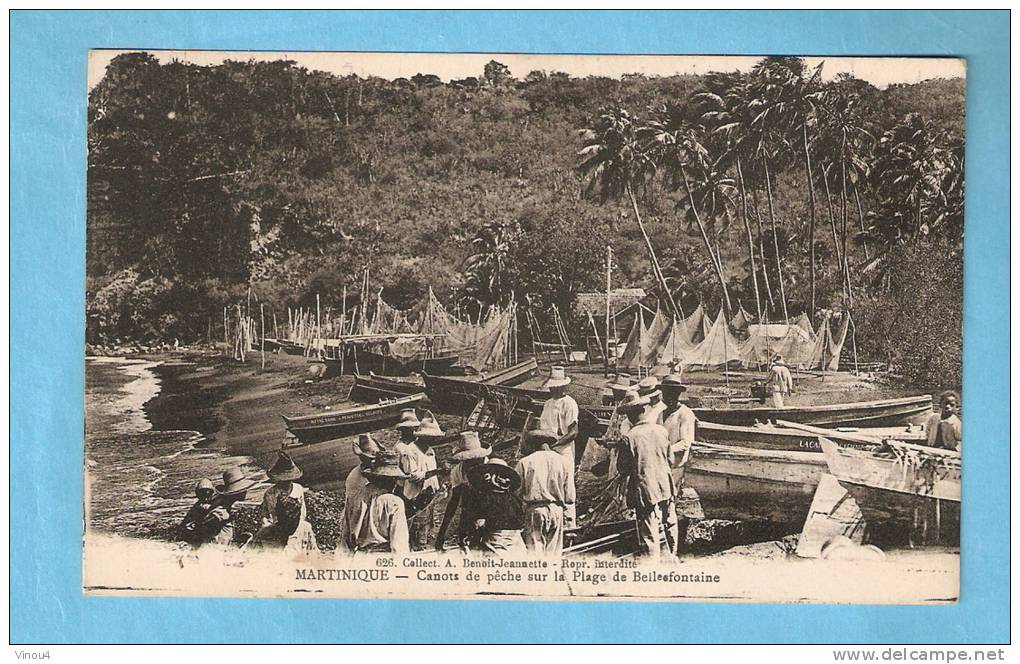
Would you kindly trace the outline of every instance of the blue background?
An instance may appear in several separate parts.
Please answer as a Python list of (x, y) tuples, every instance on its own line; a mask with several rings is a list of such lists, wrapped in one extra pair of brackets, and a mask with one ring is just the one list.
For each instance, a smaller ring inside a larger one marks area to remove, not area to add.
[[(11, 642), (416, 642), (420, 641), (547, 642), (1001, 642), (1009, 640), (1009, 369), (1007, 364), (1009, 321), (1009, 12), (617, 12), (613, 13), (393, 12), (15, 12), (11, 16)], [(691, 54), (947, 55), (967, 57), (967, 163), (964, 390), (968, 445), (966, 457), (961, 603), (952, 607), (893, 607), (597, 603), (129, 599), (86, 597), (81, 593), (86, 55), (89, 48), (453, 51)]]

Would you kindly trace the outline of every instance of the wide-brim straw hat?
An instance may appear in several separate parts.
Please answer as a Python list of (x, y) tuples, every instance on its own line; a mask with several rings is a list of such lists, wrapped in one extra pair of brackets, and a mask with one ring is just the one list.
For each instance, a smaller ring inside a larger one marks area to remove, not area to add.
[(675, 392), (683, 392), (687, 390), (687, 386), (683, 383), (681, 375), (677, 374), (670, 374), (663, 378), (659, 385), (659, 390), (664, 391), (669, 390)]
[(647, 376), (637, 383), (637, 390), (640, 395), (648, 395), (653, 392), (659, 387), (660, 383), (659, 379), (653, 376)]
[(370, 434), (364, 433), (359, 435), (358, 441), (352, 444), (352, 449), (355, 455), (361, 458), (368, 459), (374, 459), (383, 448)]
[(303, 473), (286, 452), (280, 451), (276, 463), (267, 471), (269, 479), (275, 482), (296, 480), (302, 477)]
[(543, 444), (552, 444), (558, 440), (558, 436), (553, 432), (546, 429), (538, 428), (524, 432), (523, 439), (526, 445), (539, 446)]
[(251, 479), (245, 475), (241, 468), (237, 467), (226, 469), (223, 474), (223, 484), (215, 487), (216, 491), (225, 496), (231, 496), (243, 493), (259, 483), (255, 480)]
[(625, 392), (631, 389), (635, 386), (634, 382), (628, 377), (624, 376), (618, 376), (606, 384), (607, 388), (614, 391), (621, 391)]
[(500, 459), (494, 459), (489, 462), (470, 469), (467, 473), (468, 480), (472, 487), (479, 491), (488, 492), (511, 493), (515, 492), (520, 488), (522, 480), (519, 474)]
[(463, 461), (484, 458), (490, 454), (491, 450), (489, 447), (483, 445), (480, 439), (477, 431), (465, 431), (460, 434), (460, 438), (455, 444), (456, 446), (451, 458), (456, 461)]
[(559, 366), (551, 366), (549, 376), (544, 383), (544, 387), (547, 388), (557, 387), (569, 385), (571, 382), (571, 378), (566, 375), (565, 367)]
[(434, 440), (444, 438), (446, 435), (439, 425), (435, 418), (431, 413), (427, 413), (422, 419), (419, 427), (415, 429), (414, 434), (417, 438), (427, 440)]
[(400, 419), (394, 428), (400, 429), (407, 428), (416, 429), (421, 426), (421, 421), (418, 419), (415, 408), (409, 408), (401, 411)]
[(370, 468), (363, 471), (363, 475), (369, 479), (388, 479), (401, 480), (409, 478), (401, 469), (399, 465), (399, 453), (389, 450), (384, 450), (375, 456), (375, 464)]
[(627, 396), (616, 406), (618, 410), (625, 413), (632, 412), (636, 410), (642, 409), (650, 403), (650, 399), (646, 396), (640, 395), (635, 392), (628, 392)]

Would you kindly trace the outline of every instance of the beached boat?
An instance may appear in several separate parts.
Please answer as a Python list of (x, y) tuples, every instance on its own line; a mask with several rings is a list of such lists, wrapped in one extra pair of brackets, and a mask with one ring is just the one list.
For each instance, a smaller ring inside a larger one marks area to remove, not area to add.
[(418, 406), (425, 400), (425, 394), (421, 393), (397, 399), (386, 400), (379, 403), (312, 415), (293, 417), (283, 416), (287, 429), (303, 444), (309, 444), (381, 429), (394, 425), (399, 421), (401, 410)]
[(868, 427), (878, 427), (903, 425), (931, 412), (933, 400), (929, 394), (910, 397), (861, 402), (803, 406), (788, 406), (781, 408), (762, 406), (742, 408), (725, 407), (717, 408), (693, 408), (699, 420), (721, 424), (741, 426), (751, 426), (757, 422), (762, 423), (779, 420), (783, 420), (829, 428), (841, 426)]
[(861, 449), (871, 449), (878, 446), (884, 439), (894, 439), (909, 442), (922, 442), (925, 438), (924, 430), (917, 426), (870, 428), (842, 427), (838, 429), (827, 429), (779, 420), (774, 424), (750, 426), (737, 426), (698, 421), (696, 439), (704, 442), (767, 450), (783, 450), (822, 453), (818, 437), (823, 434), (849, 447)]
[(828, 470), (851, 495), (861, 509), (868, 527), (869, 538), (873, 541), (893, 541), (907, 539), (909, 544), (945, 543), (957, 544), (959, 539), (961, 472), (961, 456), (959, 452), (893, 441), (889, 441), (878, 450), (854, 450), (827, 438), (821, 438), (821, 443)]
[(453, 367), (460, 359), (459, 354), (448, 353), (427, 357), (417, 357), (404, 360), (385, 353), (379, 353), (372, 350), (362, 349), (359, 353), (359, 367), (363, 370), (367, 367), (373, 371), (377, 370), (382, 374), (404, 376), (414, 373), (428, 373), (438, 375), (454, 374)]
[(529, 397), (544, 398), (548, 393), (543, 390), (513, 387), (534, 374), (537, 368), (537, 362), (533, 359), (487, 374), (469, 377), (440, 376), (424, 373), (425, 390), (431, 403), (438, 409), (450, 413), (463, 414), (468, 412), (486, 395), (496, 391), (517, 398)]
[(367, 375), (359, 374), (354, 375), (355, 382), (349, 395), (349, 399), (371, 403), (375, 403), (382, 399), (393, 399), (424, 392), (424, 382), (418, 377), (398, 377), (377, 375), (371, 372)]
[(701, 498), (703, 510), (708, 518), (723, 518), (752, 521), (763, 521), (800, 527), (807, 515), (815, 489), (822, 474), (826, 472), (825, 456), (814, 452), (773, 449), (768, 450), (697, 442), (694, 446), (685, 471), (684, 486), (693, 487)]
[[(715, 429), (711, 432), (720, 437), (731, 434), (728, 441), (718, 437), (719, 442), (731, 443), (739, 438), (740, 433), (766, 439), (767, 434), (756, 434), (754, 425), (781, 421), (790, 423), (811, 425), (828, 430), (838, 427), (888, 427), (904, 425), (931, 412), (931, 395), (921, 395), (913, 397), (875, 401), (810, 406), (731, 408), (693, 408), (699, 422), (723, 425), (742, 428), (733, 430)], [(613, 409), (609, 406), (585, 405), (581, 407), (580, 417), (582, 425), (587, 419), (594, 436), (602, 436)], [(775, 448), (790, 449), (789, 445), (799, 445), (798, 440), (804, 440), (796, 435), (785, 434), (776, 440)]]

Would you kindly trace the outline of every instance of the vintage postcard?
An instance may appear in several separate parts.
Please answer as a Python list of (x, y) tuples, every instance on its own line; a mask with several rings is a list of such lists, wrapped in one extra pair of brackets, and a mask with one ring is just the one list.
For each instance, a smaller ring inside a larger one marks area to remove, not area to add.
[(545, 599), (942, 604), (960, 599), (960, 533), (965, 61), (950, 58), (647, 56), (95, 50), (88, 58), (86, 413), (83, 579), (85, 593), (157, 596)]

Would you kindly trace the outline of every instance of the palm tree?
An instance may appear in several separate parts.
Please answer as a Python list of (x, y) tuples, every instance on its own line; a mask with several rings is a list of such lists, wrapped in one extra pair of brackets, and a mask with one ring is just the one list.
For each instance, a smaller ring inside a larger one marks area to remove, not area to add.
[[(728, 220), (734, 205), (732, 195), (736, 184), (720, 170), (718, 161), (712, 162), (702, 140), (703, 128), (687, 120), (684, 108), (674, 105), (668, 105), (660, 108), (655, 117), (647, 122), (640, 133), (647, 142), (649, 152), (668, 179), (667, 185), (675, 192), (683, 187), (684, 196), (677, 205), (678, 209), (686, 209), (688, 218), (696, 225), (713, 266), (721, 289), (727, 318), (732, 311), (719, 246), (719, 235), (724, 228), (716, 223), (721, 220)], [(709, 225), (716, 240), (715, 248), (709, 236)], [(703, 218), (702, 211), (708, 212), (708, 216)]]
[[(715, 142), (713, 146), (720, 156), (719, 162), (735, 166), (739, 191), (741, 215), (746, 237), (749, 268), (754, 294), (757, 319), (762, 320), (762, 302), (759, 288), (753, 236), (749, 218), (747, 186), (743, 166), (748, 150), (750, 119), (748, 115), (749, 101), (747, 77), (739, 73), (711, 73), (706, 76), (705, 90), (695, 95), (692, 100), (699, 108), (701, 122)], [(767, 274), (764, 274), (765, 285), (768, 290)], [(770, 302), (772, 298), (770, 289), (768, 295)]]
[(599, 193), (600, 200), (617, 199), (625, 194), (629, 200), (651, 261), (653, 273), (659, 286), (665, 295), (674, 316), (684, 316), (673, 299), (640, 214), (635, 193), (636, 186), (644, 187), (648, 179), (654, 175), (655, 165), (638, 141), (636, 120), (626, 109), (602, 109), (593, 127), (580, 130), (583, 146), (577, 153), (581, 160), (578, 169), (588, 180), (587, 193)]
[(818, 107), (822, 99), (821, 84), (821, 71), (824, 63), (820, 63), (808, 74), (804, 61), (798, 58), (766, 58), (761, 67), (769, 69), (772, 77), (777, 80), (778, 93), (772, 101), (773, 109), (779, 122), (786, 125), (793, 143), (799, 141), (805, 165), (809, 199), (809, 228), (808, 232), (810, 259), (809, 267), (810, 293), (809, 316), (813, 319), (816, 309), (815, 248), (816, 204), (809, 134), (809, 127), (817, 123)]
[(775, 214), (773, 179), (773, 169), (783, 159), (787, 157), (790, 147), (787, 138), (788, 116), (788, 72), (784, 66), (777, 66), (777, 58), (766, 58), (753, 68), (751, 76), (753, 94), (749, 109), (752, 115), (750, 126), (753, 139), (752, 152), (761, 165), (772, 233), (772, 242), (779, 284), (780, 298), (784, 319), (789, 319), (781, 257), (778, 244), (777, 222)]
[(822, 148), (826, 153), (832, 166), (830, 173), (838, 178), (840, 202), (840, 239), (847, 304), (851, 307), (853, 301), (849, 275), (848, 219), (849, 215), (848, 191), (866, 178), (870, 168), (865, 158), (874, 142), (873, 138), (864, 126), (860, 105), (860, 96), (853, 90), (856, 80), (842, 74), (825, 89), (824, 102), (818, 107), (822, 117)]

